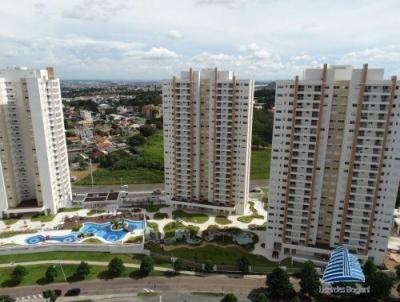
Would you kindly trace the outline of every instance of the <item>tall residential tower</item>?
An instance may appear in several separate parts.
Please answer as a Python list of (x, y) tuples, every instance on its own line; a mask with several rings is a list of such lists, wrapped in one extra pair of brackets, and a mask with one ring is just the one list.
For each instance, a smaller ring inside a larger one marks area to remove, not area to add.
[(166, 200), (177, 207), (210, 209), (221, 212), (230, 213), (244, 213), (247, 204), (248, 198), (250, 163), (253, 95), (254, 83), (250, 80), (240, 80), (231, 72), (208, 69), (200, 71), (191, 70), (182, 72), (180, 78), (173, 77), (172, 81), (163, 84), (164, 139), (165, 185)]
[(332, 248), (338, 245), (346, 245), (354, 253), (365, 259), (370, 256), (377, 264), (383, 262), (391, 227), (393, 213), (400, 176), (400, 118), (399, 85), (395, 76), (388, 80), (383, 80), (383, 69), (368, 69), (367, 64), (361, 69), (354, 69), (349, 66), (333, 66), (329, 68), (325, 64), (322, 69), (309, 69), (305, 71), (304, 78), (277, 82), (276, 89), (275, 111), (268, 222), (266, 244), (268, 257), (280, 259), (288, 255), (303, 257), (325, 258)]
[(64, 128), (64, 124), (59, 80), (54, 77), (54, 72), (51, 67), (44, 70), (29, 70), (24, 68), (0, 70), (0, 216), (15, 214), (38, 212), (56, 213), (59, 207), (67, 206), (71, 199), (71, 190)]

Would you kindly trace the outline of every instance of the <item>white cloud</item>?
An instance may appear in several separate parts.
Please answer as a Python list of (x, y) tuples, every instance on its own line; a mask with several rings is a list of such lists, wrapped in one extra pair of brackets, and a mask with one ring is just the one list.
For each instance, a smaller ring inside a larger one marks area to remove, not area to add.
[(87, 21), (99, 20), (107, 21), (111, 18), (116, 15), (123, 10), (129, 7), (129, 2), (120, 0), (81, 0), (78, 4), (70, 8), (63, 11), (61, 15), (65, 18), (82, 20)]
[(180, 40), (178, 39), (182, 38), (182, 36), (180, 32), (176, 30), (170, 30), (171, 31), (168, 31), (167, 36), (169, 39), (176, 40)]
[(231, 8), (238, 8), (244, 5), (256, 2), (258, 2), (258, 0), (197, 0), (196, 4), (201, 5), (207, 6), (208, 5), (216, 5), (225, 6)]
[(32, 0), (4, 1), (0, 11), (0, 67), (18, 65), (41, 67), (51, 64), (55, 66), (60, 76), (71, 78), (117, 78), (156, 79), (168, 77), (191, 65), (195, 68), (206, 67), (215, 67), (234, 70), (241, 76), (258, 79), (290, 78), (301, 73), (303, 68), (323, 63), (334, 64), (352, 64), (358, 67), (367, 62), (372, 67), (382, 67), (387, 70), (386, 74), (400, 74), (400, 44), (398, 37), (400, 1), (396, 0), (366, 1), (360, 7), (360, 1), (338, 0), (334, 1), (290, 0), (207, 0), (180, 1), (176, 0), (60, 0), (54, 1)]
[(176, 53), (165, 48), (161, 47), (154, 47), (149, 50), (144, 52), (143, 53), (141, 57), (144, 59), (149, 60), (166, 60), (175, 59), (179, 57)]

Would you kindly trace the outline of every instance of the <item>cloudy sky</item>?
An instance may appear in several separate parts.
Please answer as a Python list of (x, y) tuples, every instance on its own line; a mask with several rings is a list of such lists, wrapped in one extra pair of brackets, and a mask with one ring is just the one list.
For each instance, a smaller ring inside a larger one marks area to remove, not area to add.
[(387, 76), (400, 73), (400, 1), (393, 0), (190, 0), (1, 0), (0, 11), (0, 68), (22, 65), (32, 67), (54, 66), (62, 79), (126, 79), (131, 80), (168, 78), (186, 68), (216, 67), (233, 70), (240, 76), (260, 80), (272, 80), (292, 77), (307, 66), (318, 66), (325, 62), (331, 64), (351, 64), (358, 66), (366, 62), (372, 67), (385, 67)]

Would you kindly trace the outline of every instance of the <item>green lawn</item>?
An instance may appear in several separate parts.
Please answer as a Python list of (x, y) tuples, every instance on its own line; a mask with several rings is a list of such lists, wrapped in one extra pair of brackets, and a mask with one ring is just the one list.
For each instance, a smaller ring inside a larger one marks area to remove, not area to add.
[(179, 218), (187, 222), (200, 224), (203, 223), (207, 222), (209, 218), (206, 214), (202, 213), (189, 213), (182, 210), (176, 210), (172, 212), (172, 215), (174, 219), (178, 219)]
[(160, 129), (160, 131), (158, 131), (153, 135), (147, 141), (142, 148), (142, 150), (141, 157), (145, 159), (146, 160), (156, 162), (163, 162), (164, 160), (163, 145), (163, 133)]
[(147, 221), (147, 223), (148, 227), (152, 228), (154, 231), (159, 232), (159, 227), (157, 223), (155, 222), (151, 222)]
[[(163, 171), (158, 170), (154, 169), (144, 168), (137, 168), (130, 170), (115, 170), (99, 168), (93, 173), (94, 183), (96, 185), (111, 185), (123, 183), (124, 184), (135, 184), (158, 183), (163, 183), (164, 179), (164, 175)], [(87, 177), (73, 184), (77, 185), (91, 185), (91, 181), (90, 177)]]
[(0, 255), (0, 263), (4, 264), (12, 262), (36, 261), (47, 260), (67, 260), (92, 261), (94, 260), (99, 261), (103, 261), (107, 262), (116, 256), (122, 259), (126, 263), (134, 263), (138, 264), (144, 256), (140, 255), (114, 254), (99, 252), (45, 252), (41, 253), (22, 254), (8, 255)]
[(53, 220), (55, 216), (55, 215), (50, 214), (48, 215), (38, 215), (31, 218), (31, 221), (38, 222), (36, 221), (43, 222), (49, 222)]
[(105, 243), (97, 238), (88, 238), (83, 241), (81, 242), (88, 244), (103, 244)]
[[(26, 266), (28, 273), (23, 279), (19, 285), (23, 286), (23, 285), (48, 284), (44, 278), (46, 270), (49, 265), (33, 265), (31, 266)], [(64, 282), (65, 278), (69, 281), (74, 281), (74, 276), (77, 266), (78, 265), (62, 264), (62, 270), (60, 265), (55, 265), (58, 273), (56, 278), (55, 278), (54, 282)], [(90, 274), (86, 278), (86, 280), (97, 279), (99, 278), (104, 279), (107, 275), (107, 266), (94, 266), (90, 265)], [(0, 268), (0, 283), (1, 287), (6, 287), (15, 286), (10, 278), (13, 268)], [(121, 276), (122, 277), (132, 277), (137, 276), (137, 268), (126, 268)], [(153, 272), (151, 275), (158, 276), (163, 274), (159, 272)]]
[(227, 225), (232, 223), (232, 221), (230, 220), (225, 216), (220, 215), (215, 217), (215, 222), (220, 225)]
[(77, 207), (73, 207), (71, 208), (60, 208), (58, 212), (74, 212), (79, 210), (82, 208)]
[(1, 232), (0, 235), (0, 239), (13, 237), (13, 236), (21, 234), (25, 234), (36, 233), (36, 231), (34, 230), (30, 231), (9, 231)]
[(101, 214), (107, 212), (103, 209), (91, 209), (87, 214), (88, 216), (92, 216), (97, 214)]
[[(270, 261), (264, 257), (259, 255), (254, 255), (246, 252), (239, 248), (233, 247), (222, 247), (214, 245), (208, 245), (196, 248), (179, 248), (168, 251), (163, 251), (156, 245), (152, 244), (148, 244), (148, 248), (152, 251), (157, 253), (180, 258), (192, 261), (195, 261), (203, 263), (208, 260), (213, 262), (214, 264), (227, 265), (236, 265), (239, 258), (246, 257), (249, 261), (251, 265), (267, 267), (276, 267), (278, 263)], [(290, 260), (284, 260), (280, 262), (281, 265), (291, 267)]]
[(170, 216), (166, 213), (161, 213), (159, 212), (154, 214), (154, 219), (157, 220), (167, 219)]
[(153, 212), (151, 213), (157, 212), (162, 208), (170, 207), (168, 205), (162, 204), (150, 204), (145, 207), (145, 210), (148, 212)]
[(254, 180), (261, 179), (269, 179), (270, 173), (271, 150), (272, 149), (263, 149), (261, 150), (252, 150), (251, 155), (251, 168), (250, 179)]
[(7, 225), (11, 225), (15, 223), (23, 217), (21, 216), (15, 216), (17, 217), (3, 218), (2, 221)]

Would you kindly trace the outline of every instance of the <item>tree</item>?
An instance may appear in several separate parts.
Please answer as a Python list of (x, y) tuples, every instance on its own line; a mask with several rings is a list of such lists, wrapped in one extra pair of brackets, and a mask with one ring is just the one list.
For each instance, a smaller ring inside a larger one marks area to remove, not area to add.
[(204, 270), (207, 272), (212, 272), (214, 269), (213, 270), (214, 266), (212, 262), (208, 260), (208, 261), (205, 262), (204, 266)]
[(267, 302), (269, 301), (267, 297), (264, 293), (260, 293), (255, 299), (254, 302)]
[(46, 280), (50, 282), (53, 282), (55, 278), (56, 278), (58, 274), (57, 270), (54, 265), (50, 265), (47, 269), (45, 273)]
[(275, 298), (285, 298), (289, 296), (293, 289), (292, 285), (290, 282), (288, 274), (285, 271), (279, 267), (276, 267), (267, 277), (266, 284), (268, 287), (268, 291), (270, 295), (271, 296)]
[(85, 170), (88, 166), (88, 163), (81, 157), (79, 157), (78, 161), (79, 165), (79, 169), (81, 170)]
[(316, 270), (312, 261), (308, 261), (303, 264), (303, 265), (302, 269), (300, 273), (300, 277), (301, 281), (300, 280), (301, 291), (305, 294), (312, 296), (318, 293), (318, 290), (320, 286), (320, 281), (319, 276)]
[(7, 295), (0, 295), (0, 302), (15, 302), (15, 299)]
[(113, 277), (117, 277), (121, 275), (125, 268), (125, 267), (122, 260), (120, 258), (116, 257), (115, 257), (109, 262), (108, 266), (108, 270), (109, 274)]
[(147, 276), (153, 271), (154, 267), (154, 262), (153, 258), (149, 256), (146, 256), (142, 259), (139, 271), (141, 276)]
[(369, 276), (370, 296), (376, 299), (382, 299), (386, 298), (390, 295), (391, 289), (393, 286), (393, 280), (383, 272), (377, 272)]
[(27, 270), (24, 266), (20, 265), (17, 265), (14, 269), (12, 273), (12, 277), (16, 282), (20, 283), (24, 277), (25, 276), (28, 274)]
[(362, 269), (365, 276), (366, 282), (366, 284), (369, 284), (369, 277), (376, 273), (377, 272), (377, 268), (373, 261), (371, 260), (367, 260), (364, 265)]
[(239, 258), (237, 262), (239, 270), (245, 273), (249, 272), (250, 263), (248, 259), (246, 257), (242, 257), (240, 258)]
[(53, 290), (49, 290), (51, 289), (43, 291), (42, 295), (44, 296), (42, 297), (48, 299), (48, 301), (53, 302), (57, 300), (58, 296), (58, 294)]
[(148, 137), (154, 134), (156, 130), (155, 128), (149, 125), (144, 125), (139, 128), (140, 133), (145, 137)]
[(400, 265), (395, 267), (395, 272), (398, 280), (399, 279), (400, 279)]
[(178, 272), (184, 269), (184, 265), (183, 261), (179, 258), (177, 258), (173, 264), (173, 267), (176, 272)]
[(80, 279), (85, 279), (86, 276), (90, 274), (90, 267), (88, 263), (83, 261), (81, 261), (81, 262), (78, 266), (76, 270), (75, 275)]
[(134, 135), (128, 138), (127, 142), (129, 146), (134, 147), (142, 145), (146, 142), (146, 140), (144, 136), (140, 134), (136, 134), (138, 135)]
[(227, 294), (221, 299), (221, 302), (236, 302), (238, 301), (235, 295), (231, 293)]
[(296, 296), (290, 301), (293, 302), (301, 302), (300, 298), (297, 296)]

